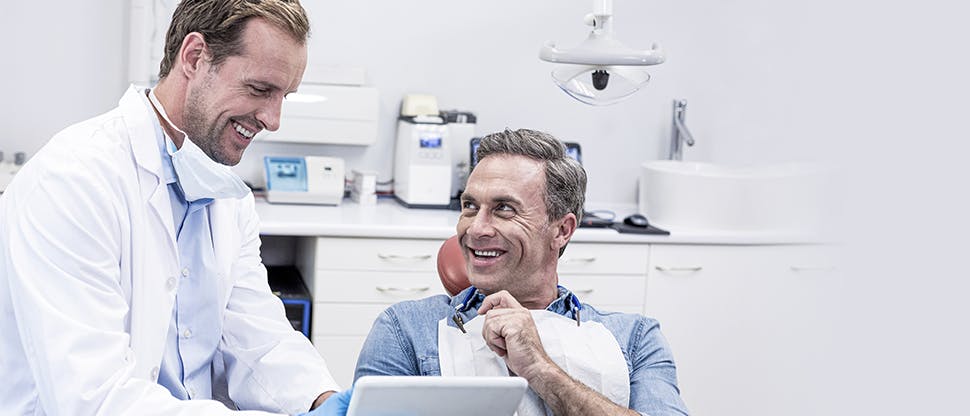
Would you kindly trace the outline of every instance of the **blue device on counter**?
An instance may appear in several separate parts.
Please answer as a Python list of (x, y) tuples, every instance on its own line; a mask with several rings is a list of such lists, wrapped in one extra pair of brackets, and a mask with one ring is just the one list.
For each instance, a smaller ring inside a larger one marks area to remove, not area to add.
[(308, 188), (306, 160), (301, 157), (265, 157), (264, 160), (267, 182), (267, 190), (295, 192), (306, 192)]

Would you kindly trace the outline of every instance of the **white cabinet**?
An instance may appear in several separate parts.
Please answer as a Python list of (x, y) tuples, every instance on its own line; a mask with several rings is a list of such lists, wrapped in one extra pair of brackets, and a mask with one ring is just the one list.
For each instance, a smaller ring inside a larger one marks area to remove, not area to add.
[(558, 269), (560, 284), (568, 288), (584, 303), (588, 303), (601, 310), (637, 313), (642, 313), (646, 291), (646, 273), (650, 247), (644, 244), (570, 243), (560, 259)]
[(320, 237), (322, 238), (302, 238), (298, 244), (297, 265), (313, 297), (311, 338), (314, 344), (327, 361), (329, 369), (337, 382), (346, 387), (351, 385), (359, 351), (376, 317), (387, 307), (396, 302), (445, 293), (436, 272), (436, 256), (442, 240)]
[(838, 369), (826, 368), (827, 352), (833, 348), (829, 331), (834, 306), (831, 299), (838, 286), (835, 261), (830, 248), (823, 246), (803, 246), (652, 245), (649, 267), (645, 314), (658, 319), (676, 358), (681, 394), (693, 415), (810, 415), (819, 413), (814, 404), (825, 398), (824, 382), (836, 376)]

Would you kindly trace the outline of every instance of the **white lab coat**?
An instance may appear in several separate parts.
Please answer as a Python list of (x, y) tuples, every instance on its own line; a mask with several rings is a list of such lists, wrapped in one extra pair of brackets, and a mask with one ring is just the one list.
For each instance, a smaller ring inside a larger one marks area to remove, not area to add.
[[(0, 201), (0, 375), (0, 409), (18, 414), (47, 415), (212, 415), (231, 412), (215, 400), (178, 400), (156, 382), (172, 314), (174, 299), (179, 279), (177, 250), (168, 188), (163, 179), (154, 118), (143, 92), (131, 87), (113, 111), (68, 128), (56, 135), (19, 173)], [(214, 301), (222, 302), (223, 333), (214, 366), (217, 380), (226, 380), (228, 395), (241, 408), (293, 414), (306, 411), (320, 392), (338, 389), (320, 355), (303, 335), (291, 329), (279, 300), (270, 292), (259, 254), (259, 232), (252, 194), (240, 199), (215, 200), (209, 211), (221, 287)]]

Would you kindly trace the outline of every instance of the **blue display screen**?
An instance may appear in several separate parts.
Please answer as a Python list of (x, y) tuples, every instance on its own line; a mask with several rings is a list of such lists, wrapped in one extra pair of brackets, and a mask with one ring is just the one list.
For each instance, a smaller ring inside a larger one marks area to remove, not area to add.
[(264, 159), (267, 183), (267, 190), (298, 192), (306, 192), (308, 187), (307, 182), (307, 172), (305, 159), (297, 157), (276, 157), (266, 156)]
[(440, 148), (442, 144), (442, 138), (438, 136), (430, 136), (426, 137), (420, 137), (420, 148)]

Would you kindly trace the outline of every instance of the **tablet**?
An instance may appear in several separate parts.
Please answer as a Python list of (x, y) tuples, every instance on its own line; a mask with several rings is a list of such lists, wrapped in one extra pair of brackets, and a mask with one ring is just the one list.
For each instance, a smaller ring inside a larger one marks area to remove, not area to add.
[(528, 386), (526, 380), (520, 377), (451, 377), (429, 376), (364, 376), (356, 381), (347, 416), (511, 416), (516, 410)]

